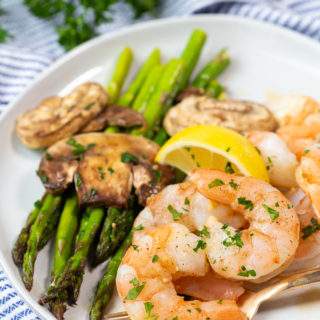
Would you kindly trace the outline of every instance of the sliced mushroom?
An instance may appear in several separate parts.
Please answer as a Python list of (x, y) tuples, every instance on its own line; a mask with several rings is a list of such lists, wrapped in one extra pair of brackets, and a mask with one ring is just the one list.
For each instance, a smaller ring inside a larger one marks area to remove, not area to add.
[(271, 112), (264, 106), (253, 102), (232, 100), (219, 100), (204, 96), (190, 96), (174, 107), (170, 109), (167, 113), (163, 124), (167, 132), (171, 136), (188, 127), (199, 125), (216, 125), (226, 127), (241, 132), (247, 132), (255, 130), (259, 130), (274, 131), (276, 124), (276, 122)]
[(77, 87), (68, 95), (63, 98), (59, 97), (52, 97), (44, 100), (35, 108), (28, 111), (24, 114), (20, 115), (16, 125), (16, 130), (19, 137), (26, 146), (32, 148), (41, 148), (50, 146), (61, 139), (69, 136), (77, 132), (90, 120), (102, 111), (105, 107), (108, 99), (108, 95), (100, 84), (94, 83), (87, 83)]
[(158, 145), (144, 137), (121, 134), (89, 133), (77, 135), (71, 138), (62, 140), (49, 148), (41, 160), (38, 173), (47, 191), (51, 193), (62, 193), (74, 181), (77, 191), (80, 204), (86, 204), (94, 206), (104, 205), (118, 207), (125, 207), (133, 186), (135, 187), (139, 202), (143, 205), (149, 195), (156, 193), (169, 183), (174, 176), (172, 171), (168, 167), (159, 165), (154, 163), (154, 158), (159, 149)]
[(110, 125), (114, 125), (124, 127), (141, 126), (146, 127), (146, 122), (142, 114), (132, 109), (116, 105), (108, 105), (104, 111), (103, 111), (93, 119), (88, 122), (80, 131), (84, 133), (87, 132), (91, 132), (103, 130), (106, 126)]

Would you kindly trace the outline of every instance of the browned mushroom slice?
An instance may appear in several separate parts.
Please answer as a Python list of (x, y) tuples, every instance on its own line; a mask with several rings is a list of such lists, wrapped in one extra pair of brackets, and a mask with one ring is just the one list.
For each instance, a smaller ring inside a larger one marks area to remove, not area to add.
[(35, 108), (28, 111), (24, 114), (20, 115), (16, 125), (16, 130), (19, 137), (24, 144), (31, 148), (41, 148), (50, 146), (61, 139), (69, 136), (79, 131), (86, 123), (97, 115), (105, 108), (108, 98), (107, 94), (102, 86), (96, 83), (87, 83), (77, 87), (68, 95), (63, 98), (59, 97), (52, 97), (44, 100)]
[[(118, 207), (125, 207), (131, 191), (134, 184), (140, 204), (145, 204), (146, 198), (150, 195), (162, 189), (174, 177), (170, 168), (153, 163), (154, 158), (159, 149), (158, 145), (143, 137), (124, 134), (87, 133), (78, 135), (61, 141), (49, 148), (41, 160), (38, 173), (46, 189), (52, 193), (59, 193), (65, 190), (74, 180), (80, 204), (89, 204), (95, 206), (104, 205)], [(138, 175), (139, 170), (144, 174)]]
[(232, 100), (219, 100), (204, 96), (190, 96), (168, 111), (164, 120), (164, 126), (169, 135), (173, 135), (186, 128), (197, 125), (216, 125), (226, 127), (240, 132), (244, 132), (256, 130), (274, 131), (276, 124), (273, 114), (264, 106), (253, 102)]
[(141, 126), (146, 127), (146, 122), (142, 114), (132, 109), (116, 105), (108, 105), (105, 110), (101, 112), (98, 116), (88, 122), (80, 131), (84, 133), (87, 132), (91, 132), (103, 130), (106, 126), (111, 125), (119, 126), (124, 127)]

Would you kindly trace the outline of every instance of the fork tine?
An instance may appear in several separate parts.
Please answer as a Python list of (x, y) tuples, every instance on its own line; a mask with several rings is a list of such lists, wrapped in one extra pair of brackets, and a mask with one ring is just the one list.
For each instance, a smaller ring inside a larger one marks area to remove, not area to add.
[(108, 314), (104, 316), (104, 320), (107, 319), (124, 320), (130, 320), (130, 318), (128, 316), (127, 312), (120, 312), (118, 313)]

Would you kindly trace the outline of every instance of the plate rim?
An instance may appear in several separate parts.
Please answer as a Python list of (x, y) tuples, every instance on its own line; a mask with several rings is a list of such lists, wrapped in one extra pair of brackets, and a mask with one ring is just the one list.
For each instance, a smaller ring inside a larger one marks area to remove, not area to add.
[[(106, 41), (111, 41), (122, 35), (126, 35), (137, 32), (149, 27), (156, 28), (167, 24), (184, 23), (189, 22), (194, 23), (206, 20), (217, 20), (223, 22), (225, 21), (229, 23), (233, 22), (246, 24), (250, 27), (256, 27), (279, 34), (292, 39), (308, 46), (320, 52), (320, 42), (296, 31), (270, 22), (255, 19), (251, 17), (236, 16), (229, 14), (212, 14), (198, 14), (186, 16), (175, 16), (154, 20), (147, 21), (123, 27), (121, 29), (103, 34), (80, 45), (71, 51), (64, 54), (51, 64), (48, 68), (36, 75), (34, 79), (7, 105), (0, 116), (0, 126), (4, 123), (11, 113), (15, 111), (15, 107), (24, 97), (30, 90), (57, 69), (70, 61), (74, 57), (97, 45)], [(51, 313), (45, 308), (35, 303), (35, 300), (24, 287), (22, 283), (16, 281), (14, 273), (11, 269), (1, 250), (0, 251), (0, 263), (5, 275), (24, 303), (39, 316), (45, 319), (55, 319)]]

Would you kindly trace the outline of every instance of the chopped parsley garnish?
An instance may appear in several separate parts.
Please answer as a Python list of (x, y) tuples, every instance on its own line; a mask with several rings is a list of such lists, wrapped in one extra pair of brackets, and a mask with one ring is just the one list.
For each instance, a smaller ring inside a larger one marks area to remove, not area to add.
[(205, 242), (202, 240), (198, 240), (197, 246), (194, 248), (192, 249), (196, 252), (200, 249), (204, 250), (206, 247), (206, 242)]
[(216, 263), (216, 259), (215, 258), (212, 262), (212, 264), (215, 264)]
[(48, 180), (47, 176), (46, 176), (44, 171), (40, 170), (36, 172), (42, 182), (42, 183), (46, 183)]
[(270, 164), (272, 163), (272, 160), (268, 155), (267, 159)]
[(228, 237), (222, 241), (223, 245), (227, 247), (234, 246), (234, 245), (240, 247), (238, 248), (242, 248), (244, 244), (241, 239), (242, 232), (237, 233), (233, 236), (232, 236), (230, 231), (228, 230), (227, 229), (229, 225), (228, 223), (226, 224), (224, 224), (221, 229), (223, 230)]
[(221, 299), (219, 300), (218, 301), (217, 303), (219, 304), (222, 304), (223, 300)]
[(135, 251), (139, 252), (138, 246), (139, 247), (138, 245), (132, 244), (132, 248), (133, 247)]
[(189, 153), (191, 149), (191, 147), (185, 147), (185, 148)]
[(114, 172), (114, 168), (113, 170), (110, 166), (107, 170), (108, 170), (110, 174), (113, 174)]
[(130, 163), (128, 162), (138, 163), (138, 158), (135, 156), (127, 152), (125, 152), (121, 154), (121, 161), (124, 163)]
[(316, 219), (315, 218), (311, 218), (311, 225), (309, 225), (302, 229), (303, 234), (302, 238), (305, 239), (309, 237), (310, 235), (319, 230), (320, 230), (320, 225)]
[(194, 160), (195, 159), (195, 155), (193, 154), (191, 154), (191, 158)]
[(177, 316), (172, 319), (173, 320), (178, 320), (178, 316)]
[(203, 311), (201, 309), (197, 307), (197, 308), (194, 309), (196, 310), (200, 313)]
[(42, 205), (41, 201), (40, 200), (36, 200), (38, 201), (34, 202), (34, 207), (38, 209), (41, 209)]
[(159, 260), (159, 256), (158, 255), (154, 255), (152, 259), (152, 263), (154, 263), (158, 261)]
[(93, 188), (92, 188), (90, 192), (91, 195), (93, 196), (97, 194), (97, 190)]
[(225, 185), (225, 184), (222, 180), (218, 179), (215, 179), (207, 185), (209, 186), (207, 187), (212, 188), (218, 186)]
[(142, 154), (142, 158), (145, 159), (147, 159), (147, 156), (144, 154)]
[(153, 317), (154, 319), (155, 320), (156, 314), (151, 314), (151, 310), (153, 309), (154, 305), (150, 302), (146, 302), (144, 303), (146, 315), (147, 316), (143, 319), (146, 320), (151, 320)]
[(77, 172), (75, 176), (76, 180), (76, 186), (79, 187), (82, 185), (82, 179), (80, 174), (78, 173)]
[(105, 176), (105, 172), (102, 171), (102, 167), (98, 167), (98, 171), (100, 180), (104, 180)]
[(161, 182), (162, 181), (162, 177), (164, 175), (160, 172), (156, 170), (152, 170), (152, 171), (154, 174), (157, 182)]
[(203, 228), (203, 230), (196, 230), (196, 234), (199, 236), (203, 235), (207, 238), (210, 238), (210, 234), (208, 230), (206, 225), (204, 225)]
[(184, 200), (184, 204), (187, 205), (191, 204), (190, 203), (190, 200), (186, 197)]
[(199, 169), (200, 167), (200, 163), (198, 162), (196, 162), (196, 165)]
[(310, 151), (311, 150), (308, 149), (304, 150), (304, 154), (308, 154)]
[(258, 147), (255, 146), (256, 151), (260, 154), (261, 154), (261, 152)]
[(132, 230), (133, 232), (138, 231), (140, 231), (144, 229), (144, 226), (141, 224), (137, 225), (139, 226), (133, 228)]
[(85, 110), (89, 110), (94, 104), (94, 102), (91, 102), (87, 104), (84, 108)]
[(232, 149), (230, 147), (227, 147), (226, 152), (228, 152)]
[(275, 204), (275, 207), (279, 207), (279, 203), (277, 201)]
[(270, 207), (265, 204), (262, 204), (262, 205), (267, 211), (269, 215), (273, 222), (279, 215), (279, 212), (276, 210)]
[(168, 209), (171, 214), (172, 214), (173, 220), (174, 221), (179, 221), (179, 217), (183, 215), (183, 213), (181, 212), (176, 211), (173, 207), (172, 205), (168, 205)]
[(245, 207), (245, 209), (249, 209), (251, 211), (253, 210), (254, 206), (251, 200), (247, 200), (245, 197), (241, 197), (237, 199), (239, 204), (244, 205)]
[(231, 179), (231, 182), (230, 180), (229, 184), (233, 189), (238, 190), (239, 186), (239, 184), (235, 183), (233, 179)]
[(270, 166), (268, 165), (267, 164), (266, 168), (269, 172), (270, 169)]
[(67, 144), (75, 148), (72, 150), (72, 154), (79, 157), (76, 158), (80, 161), (81, 161), (84, 153), (94, 147), (95, 145), (94, 143), (88, 144), (86, 148), (81, 144), (76, 142), (77, 141), (73, 138), (69, 138), (67, 142)]
[(256, 276), (256, 274), (255, 270), (251, 269), (252, 270), (247, 270), (245, 266), (241, 266), (241, 270), (243, 270), (236, 275), (244, 277), (249, 277), (250, 275), (254, 277)]
[(140, 285), (138, 280), (139, 279), (135, 278), (128, 282), (131, 283), (135, 286), (129, 290), (126, 297), (124, 298), (127, 300), (135, 300), (139, 295), (143, 289), (146, 283), (145, 281)]
[(53, 160), (53, 156), (49, 153), (47, 152), (45, 153), (46, 159), (46, 160), (50, 161)]
[(236, 173), (235, 172), (233, 168), (232, 167), (231, 162), (228, 161), (225, 167), (225, 172), (232, 174)]

